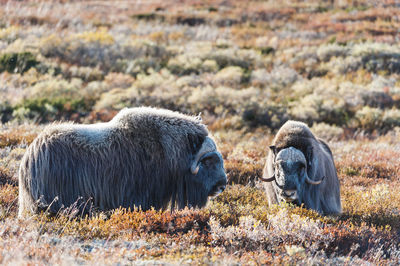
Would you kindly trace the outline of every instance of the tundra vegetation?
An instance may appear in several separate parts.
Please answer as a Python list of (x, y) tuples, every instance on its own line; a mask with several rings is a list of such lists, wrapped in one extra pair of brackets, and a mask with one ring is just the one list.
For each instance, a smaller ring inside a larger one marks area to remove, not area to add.
[[(400, 6), (393, 1), (321, 1), (186, 1), (177, 5), (173, 0), (153, 1), (6, 1), (0, 1), (0, 264), (51, 264), (62, 263), (85, 264), (174, 263), (212, 264), (263, 264), (398, 264), (400, 260), (400, 63), (399, 28)], [(201, 116), (217, 143), (224, 160), (229, 183), (226, 190), (202, 209), (185, 209), (173, 212), (130, 210), (120, 209), (87, 217), (65, 211), (53, 216), (43, 214), (24, 220), (17, 220), (18, 167), (27, 147), (47, 124), (57, 120), (89, 123), (109, 121), (121, 108), (149, 105)], [(316, 212), (288, 204), (270, 206), (259, 181), (269, 145), (280, 126), (289, 119), (306, 122), (314, 133), (328, 142), (333, 154), (341, 185), (342, 215), (338, 217), (322, 217)]]

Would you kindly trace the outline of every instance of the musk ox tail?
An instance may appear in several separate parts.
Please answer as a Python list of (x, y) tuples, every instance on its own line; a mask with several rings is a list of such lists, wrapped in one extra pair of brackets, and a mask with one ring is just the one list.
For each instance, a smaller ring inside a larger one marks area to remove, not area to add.
[(44, 150), (40, 148), (40, 139), (36, 139), (28, 148), (22, 159), (19, 170), (19, 211), (18, 216), (21, 217), (28, 214), (37, 213), (38, 211), (39, 202), (34, 198), (31, 192), (33, 187), (36, 186), (32, 183), (37, 180), (36, 176), (40, 173), (41, 168), (42, 170), (42, 165), (41, 161), (46, 159), (45, 152)]

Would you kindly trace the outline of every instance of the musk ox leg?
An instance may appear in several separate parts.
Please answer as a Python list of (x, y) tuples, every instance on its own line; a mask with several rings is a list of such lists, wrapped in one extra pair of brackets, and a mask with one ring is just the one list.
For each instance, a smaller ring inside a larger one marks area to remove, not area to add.
[(323, 203), (322, 201), (322, 208), (325, 215), (337, 215), (341, 214), (342, 211), (340, 199), (340, 195), (332, 195), (326, 198), (325, 199)]

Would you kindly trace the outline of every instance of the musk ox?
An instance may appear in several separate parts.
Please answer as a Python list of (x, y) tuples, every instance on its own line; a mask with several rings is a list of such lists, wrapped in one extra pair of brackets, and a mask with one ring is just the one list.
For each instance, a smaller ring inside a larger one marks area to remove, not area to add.
[(269, 151), (261, 180), (266, 182), (264, 186), (268, 199), (270, 205), (282, 202), (291, 202), (298, 205), (304, 204), (305, 207), (315, 210), (321, 214), (325, 215), (341, 213), (340, 186), (331, 150), (325, 142), (315, 137), (305, 123), (293, 121), (287, 121), (280, 129), (274, 139)]
[(145, 210), (153, 207), (157, 209), (175, 208), (192, 207), (201, 207), (205, 205), (209, 196), (216, 196), (225, 189), (227, 181), (222, 158), (213, 139), (208, 136), (208, 131), (199, 118), (185, 115), (167, 110), (144, 107), (123, 109), (110, 122), (87, 125), (67, 123), (50, 125), (36, 138), (28, 148), (22, 160), (19, 171), (19, 217), (45, 210), (53, 213), (70, 206), (75, 206), (79, 213), (86, 213), (92, 209), (101, 211), (114, 209), (119, 207), (132, 208), (136, 206)]

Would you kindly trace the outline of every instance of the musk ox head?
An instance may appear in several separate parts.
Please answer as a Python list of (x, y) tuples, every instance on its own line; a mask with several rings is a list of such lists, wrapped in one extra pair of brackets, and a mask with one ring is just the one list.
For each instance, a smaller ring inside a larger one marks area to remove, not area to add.
[[(306, 184), (314, 185), (318, 185), (323, 181), (324, 177), (317, 181), (310, 179), (307, 173), (307, 161), (303, 153), (299, 150), (293, 147), (289, 147), (281, 150), (275, 155), (275, 159), (273, 163), (274, 173), (272, 177), (268, 178), (262, 178), (263, 181), (269, 182), (273, 182), (275, 191), (277, 196), (280, 201), (292, 202), (300, 205), (303, 201), (302, 196)], [(270, 146), (273, 153), (275, 150), (274, 146)]]
[(207, 196), (214, 197), (224, 191), (227, 183), (227, 178), (224, 170), (223, 159), (221, 155), (217, 150), (217, 148), (214, 142), (210, 137), (206, 137), (198, 153), (196, 154), (194, 159), (190, 168), (191, 173), (194, 175), (194, 183), (198, 183), (198, 186), (202, 188), (207, 191)]

